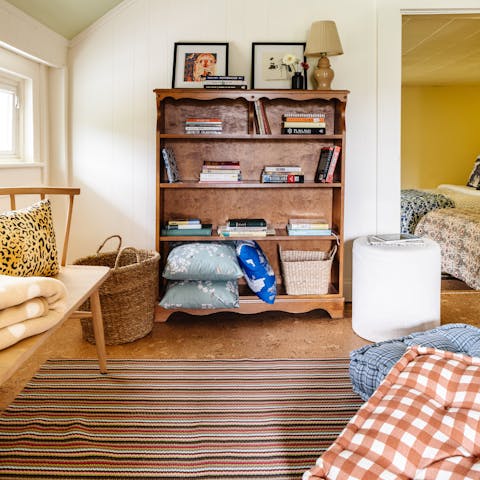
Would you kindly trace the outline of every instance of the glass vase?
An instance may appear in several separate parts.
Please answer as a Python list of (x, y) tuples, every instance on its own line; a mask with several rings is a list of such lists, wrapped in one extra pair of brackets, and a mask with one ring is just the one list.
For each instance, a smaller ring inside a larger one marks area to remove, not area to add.
[(301, 72), (295, 72), (291, 80), (292, 81), (291, 86), (292, 89), (304, 89), (304, 78)]

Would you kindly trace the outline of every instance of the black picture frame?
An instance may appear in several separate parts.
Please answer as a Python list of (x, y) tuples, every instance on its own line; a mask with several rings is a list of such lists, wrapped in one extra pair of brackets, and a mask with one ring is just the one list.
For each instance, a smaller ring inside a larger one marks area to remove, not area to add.
[[(302, 62), (306, 63), (305, 53), (306, 42), (252, 42), (252, 49), (251, 78), (251, 89), (291, 89), (291, 72), (287, 72), (287, 67), (282, 67), (279, 61), (284, 55), (290, 53), (296, 56)], [(302, 76), (304, 80), (304, 88), (307, 89), (307, 71), (301, 68)], [(273, 73), (269, 76), (267, 73)]]
[[(202, 65), (198, 62), (200, 54), (205, 56), (204, 62), (209, 62), (214, 58), (214, 63), (208, 63), (202, 67), (204, 71), (214, 75), (228, 75), (228, 60), (229, 46), (228, 42), (212, 42), (206, 43), (194, 42), (182, 43), (177, 41), (174, 45), (174, 56), (172, 80), (172, 88), (203, 88), (203, 81), (198, 71), (195, 71), (195, 65)], [(214, 65), (214, 68), (208, 71), (208, 67)]]

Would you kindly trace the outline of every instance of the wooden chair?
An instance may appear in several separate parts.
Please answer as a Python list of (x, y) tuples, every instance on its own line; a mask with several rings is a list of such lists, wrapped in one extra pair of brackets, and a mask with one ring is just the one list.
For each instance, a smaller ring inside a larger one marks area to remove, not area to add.
[[(0, 197), (9, 196), (11, 210), (19, 208), (17, 200), (19, 197), (32, 196), (36, 198), (44, 199), (54, 195), (68, 197), (68, 203), (61, 254), (60, 271), (56, 278), (63, 282), (67, 289), (68, 295), (66, 300), (67, 308), (61, 321), (51, 329), (41, 334), (27, 338), (5, 349), (0, 351), (0, 384), (4, 383), (63, 323), (67, 318), (92, 318), (95, 340), (100, 372), (105, 374), (107, 370), (104, 333), (99, 294), (99, 289), (110, 273), (110, 268), (101, 266), (88, 266), (66, 265), (68, 247), (74, 200), (75, 196), (80, 194), (80, 188), (56, 187), (2, 187), (0, 191)], [(91, 312), (78, 311), (78, 307), (90, 298)]]

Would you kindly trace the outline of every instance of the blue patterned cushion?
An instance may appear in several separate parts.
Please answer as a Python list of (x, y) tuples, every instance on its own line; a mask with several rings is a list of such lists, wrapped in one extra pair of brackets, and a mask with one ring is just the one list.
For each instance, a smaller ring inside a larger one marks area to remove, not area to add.
[(246, 240), (248, 241), (240, 241), (236, 242), (236, 249), (239, 262), (246, 279), (247, 283), (252, 291), (261, 299), (267, 303), (273, 304), (276, 296), (276, 285), (275, 274), (272, 268), (258, 243), (254, 241)]
[(209, 280), (214, 281), (225, 280), (229, 280), (241, 278), (243, 274), (238, 262), (234, 246), (226, 243), (202, 242), (190, 242), (174, 247), (169, 253), (163, 273), (163, 277), (172, 280)]
[(169, 281), (165, 294), (161, 300), (160, 305), (167, 309), (183, 308), (194, 309), (239, 308), (239, 302), (238, 285), (237, 280), (221, 281), (196, 281), (185, 280), (181, 281)]
[(425, 332), (416, 332), (406, 336), (395, 339), (367, 345), (350, 353), (350, 366), (349, 371), (354, 391), (364, 400), (368, 399), (374, 392), (393, 366), (400, 358), (409, 346), (418, 345), (432, 347), (443, 350), (466, 354), (475, 357), (480, 357), (480, 329), (471, 325), (461, 324), (447, 324)]

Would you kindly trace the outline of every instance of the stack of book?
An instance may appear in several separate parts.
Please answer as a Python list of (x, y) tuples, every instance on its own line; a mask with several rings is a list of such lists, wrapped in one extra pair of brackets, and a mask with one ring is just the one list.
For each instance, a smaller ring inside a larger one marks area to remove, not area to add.
[(304, 183), (304, 176), (301, 166), (265, 166), (262, 172), (261, 177), (261, 183)]
[(185, 120), (185, 133), (190, 134), (222, 134), (222, 120), (216, 117), (204, 118), (190, 117)]
[(340, 154), (341, 148), (340, 146), (330, 145), (321, 148), (319, 160), (315, 176), (315, 182), (320, 183), (332, 183), (337, 162)]
[(219, 226), (217, 230), (218, 235), (224, 237), (264, 237), (273, 232), (268, 228), (266, 220), (262, 218), (253, 219), (251, 218), (240, 218), (238, 219), (229, 219), (226, 225)]
[(190, 218), (192, 219), (175, 219), (169, 220), (167, 224), (162, 228), (161, 235), (166, 236), (211, 236), (212, 232), (212, 224), (206, 224), (202, 223), (200, 219)]
[(237, 161), (204, 161), (200, 175), (200, 182), (237, 182), (241, 180), (241, 176), (240, 163)]
[(203, 87), (207, 89), (247, 89), (247, 84), (243, 75), (233, 76), (209, 76), (207, 75), (203, 83)]
[(318, 113), (305, 113), (289, 112), (282, 115), (283, 120), (282, 131), (283, 134), (295, 135), (298, 134), (305, 135), (326, 134), (326, 122), (325, 113), (320, 112)]
[(294, 218), (290, 218), (287, 227), (287, 231), (288, 235), (295, 236), (302, 236), (306, 235), (313, 236), (328, 236), (332, 235), (332, 231), (329, 224), (326, 219), (322, 218), (310, 219)]

